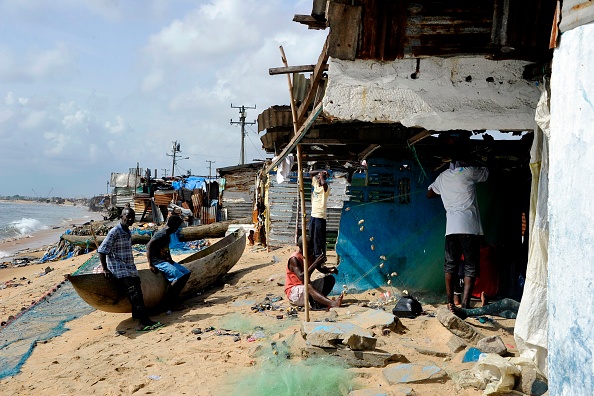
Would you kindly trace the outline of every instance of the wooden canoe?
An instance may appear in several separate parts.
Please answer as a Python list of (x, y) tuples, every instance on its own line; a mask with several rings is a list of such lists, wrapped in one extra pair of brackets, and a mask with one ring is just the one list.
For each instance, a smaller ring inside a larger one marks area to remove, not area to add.
[[(180, 229), (177, 234), (180, 241), (185, 242), (208, 238), (216, 238), (223, 237), (230, 224), (252, 224), (251, 216), (239, 219), (202, 225), (185, 227)], [(83, 236), (67, 234), (63, 234), (61, 238), (72, 244), (83, 246), (95, 247), (95, 243), (92, 236)], [(132, 234), (132, 244), (146, 244), (151, 240), (151, 235), (147, 234), (142, 235), (138, 234)], [(105, 236), (96, 236), (98, 244), (104, 240)]]
[[(221, 278), (236, 264), (244, 252), (246, 244), (245, 231), (240, 228), (207, 248), (191, 255), (179, 262), (192, 272), (189, 280), (180, 295), (181, 299), (192, 297)], [(87, 303), (98, 310), (115, 313), (126, 313), (131, 312), (131, 306), (125, 294), (117, 289), (114, 282), (106, 279), (102, 273), (72, 275), (68, 277), (78, 295)], [(168, 280), (161, 273), (155, 274), (149, 269), (140, 269), (138, 272), (141, 279), (141, 286), (146, 308), (155, 308), (163, 298), (169, 286)]]

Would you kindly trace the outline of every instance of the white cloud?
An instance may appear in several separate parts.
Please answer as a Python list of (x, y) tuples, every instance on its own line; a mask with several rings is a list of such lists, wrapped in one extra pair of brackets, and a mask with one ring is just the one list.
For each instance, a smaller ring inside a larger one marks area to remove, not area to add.
[(142, 92), (150, 92), (155, 90), (161, 86), (164, 80), (164, 74), (162, 69), (157, 68), (153, 70), (147, 75), (144, 78), (141, 85)]
[(0, 57), (3, 59), (0, 63), (0, 82), (31, 82), (59, 80), (68, 79), (74, 69), (74, 60), (71, 52), (64, 43), (57, 43), (54, 47), (42, 50), (32, 49), (27, 53), (17, 55), (14, 51), (7, 49), (0, 50)]
[(130, 128), (122, 116), (118, 115), (116, 118), (115, 123), (113, 123), (109, 121), (105, 122), (105, 128), (112, 134), (120, 134), (128, 131)]
[(47, 119), (47, 115), (46, 111), (34, 111), (25, 115), (23, 119), (19, 124), (22, 129), (29, 130), (33, 130), (37, 129), (42, 128), (44, 124), (46, 124)]
[(78, 110), (73, 114), (67, 115), (62, 118), (62, 123), (66, 129), (77, 128), (75, 127), (85, 126), (85, 129), (89, 121), (89, 115), (88, 111), (84, 110)]

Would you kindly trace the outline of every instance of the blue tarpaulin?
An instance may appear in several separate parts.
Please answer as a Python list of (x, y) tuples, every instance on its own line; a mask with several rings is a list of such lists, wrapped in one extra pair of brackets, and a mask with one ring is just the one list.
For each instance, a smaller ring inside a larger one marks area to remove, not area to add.
[(183, 188), (190, 190), (199, 189), (204, 189), (205, 185), (206, 179), (202, 177), (191, 176), (186, 178), (181, 181), (176, 181), (172, 182), (172, 185), (175, 190), (179, 190)]

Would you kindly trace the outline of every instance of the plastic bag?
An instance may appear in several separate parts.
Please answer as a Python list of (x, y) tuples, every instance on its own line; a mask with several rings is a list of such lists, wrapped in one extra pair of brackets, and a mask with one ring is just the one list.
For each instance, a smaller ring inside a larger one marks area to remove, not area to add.
[(410, 295), (406, 295), (401, 297), (392, 311), (395, 316), (401, 318), (414, 318), (424, 312), (420, 303), (414, 296)]

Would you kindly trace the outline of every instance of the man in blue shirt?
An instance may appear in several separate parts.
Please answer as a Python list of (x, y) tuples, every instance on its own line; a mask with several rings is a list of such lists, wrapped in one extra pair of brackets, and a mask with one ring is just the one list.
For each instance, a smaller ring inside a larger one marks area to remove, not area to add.
[(125, 207), (122, 211), (120, 223), (111, 229), (106, 237), (99, 247), (98, 252), (103, 271), (106, 279), (113, 279), (117, 285), (125, 291), (132, 307), (132, 317), (139, 321), (137, 328), (138, 331), (150, 331), (163, 325), (159, 322), (155, 322), (150, 319), (146, 308), (144, 304), (140, 278), (134, 261), (132, 249), (130, 226), (134, 223), (135, 217), (135, 213), (133, 209)]

